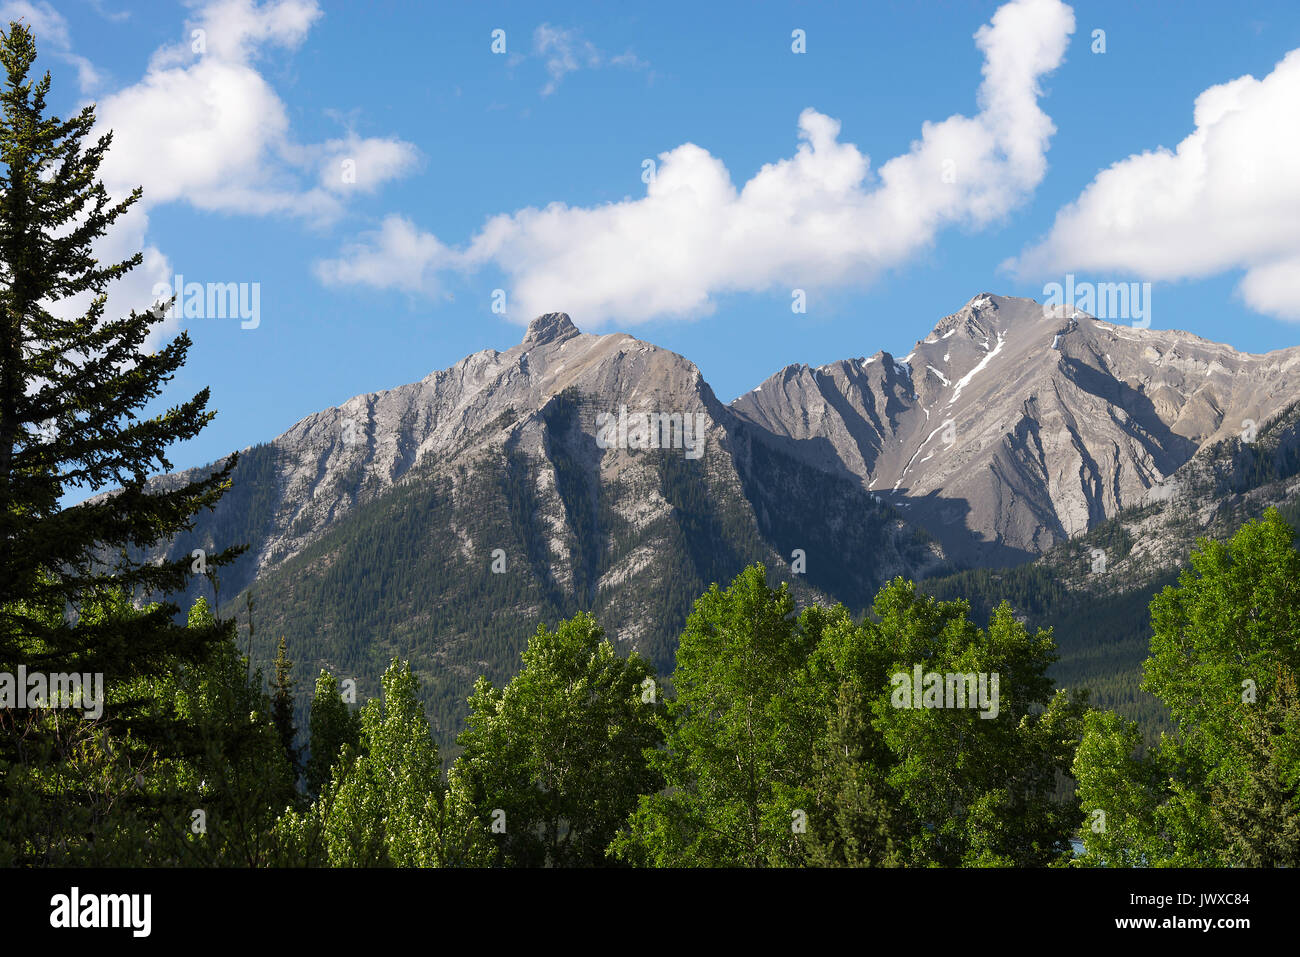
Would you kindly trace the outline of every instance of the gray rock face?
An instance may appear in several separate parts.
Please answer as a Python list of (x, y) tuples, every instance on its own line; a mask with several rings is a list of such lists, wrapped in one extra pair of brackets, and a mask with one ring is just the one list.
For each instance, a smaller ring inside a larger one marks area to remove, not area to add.
[[(440, 741), (451, 742), (476, 677), (507, 680), (535, 627), (591, 610), (614, 641), (643, 653), (666, 675), (691, 604), (713, 582), (727, 583), (749, 562), (760, 561), (803, 602), (839, 600), (862, 612), (883, 583), (896, 576), (920, 580), (960, 565), (1003, 566), (1037, 556), (1052, 569), (1073, 568), (1082, 589), (1130, 586), (1185, 558), (1189, 531), (1230, 531), (1235, 515), (1294, 496), (1300, 485), (1300, 347), (1255, 357), (1184, 333), (1116, 325), (986, 293), (945, 318), (901, 360), (883, 352), (817, 367), (788, 366), (728, 406), (721, 403), (690, 360), (625, 334), (583, 335), (564, 313), (537, 317), (514, 348), (478, 352), (413, 384), (356, 397), (304, 419), (269, 443), (244, 450), (229, 493), (186, 534), (155, 549), (174, 558), (248, 542), (249, 553), (219, 575), (223, 614), (241, 609), (241, 592), (256, 593), (258, 662), (270, 662), (273, 637), (287, 636), (307, 686), (322, 667), (351, 669), (369, 695), (392, 656), (416, 662)], [(1088, 573), (1080, 534), (1129, 506), (1164, 502), (1123, 514), (1133, 546), (1115, 553), (1105, 580)], [(667, 417), (658, 451), (632, 420), (648, 412)], [(214, 585), (197, 574), (185, 601), (213, 593)], [(1261, 437), (1255, 445), (1227, 442), (1254, 427)]]
[[(324, 538), (349, 514), (408, 482), (446, 483), (455, 491), (447, 528), (436, 529), (470, 562), (482, 562), (490, 548), (469, 477), (484, 470), (527, 475), (543, 535), (537, 565), (552, 590), (624, 609), (634, 636), (637, 597), (677, 578), (682, 554), (726, 556), (717, 566), (693, 571), (706, 582), (738, 560), (788, 564), (796, 547), (809, 555), (808, 585), (862, 607), (880, 583), (895, 575), (921, 577), (944, 564), (1003, 566), (1034, 557), (1151, 496), (1165, 495), (1199, 451), (1264, 423), (1300, 396), (1300, 347), (1252, 356), (1183, 332), (1133, 328), (1021, 299), (982, 294), (942, 321), (901, 360), (885, 352), (815, 368), (789, 365), (728, 406), (721, 405), (693, 362), (626, 334), (585, 335), (561, 312), (533, 319), (521, 343), (506, 351), (484, 350), (412, 384), (357, 397), (304, 419), (259, 451), (258, 494), (224, 500), (213, 517), (200, 516), (194, 534), (167, 546), (173, 554), (251, 540), (250, 555), (223, 586), (229, 596)], [(700, 421), (698, 458), (673, 449), (681, 467), (668, 476), (664, 464), (636, 447), (635, 429), (601, 435), (600, 415), (618, 418), (622, 410)], [(692, 497), (712, 518), (686, 517), (668, 485), (697, 482)], [(253, 521), (235, 521), (233, 514), (253, 500), (260, 511)], [(726, 529), (727, 543), (693, 540)]]
[(788, 366), (730, 405), (735, 415), (768, 433), (773, 443), (813, 467), (853, 476), (939, 538), (955, 561), (998, 565), (1033, 556), (1136, 503), (1209, 444), (1262, 423), (1300, 396), (1300, 347), (1253, 356), (1184, 332), (1115, 325), (1073, 310), (983, 293), (943, 320), (901, 361), (884, 352), (818, 367)]
[[(501, 522), (485, 521), (475, 475), (526, 475), (533, 514), (520, 517), (543, 529), (544, 541), (527, 543), (548, 592), (613, 609), (620, 636), (635, 643), (652, 610), (663, 605), (662, 590), (682, 591), (684, 556), (694, 565), (686, 577), (704, 583), (729, 579), (745, 561), (762, 560), (771, 568), (790, 563), (795, 547), (808, 553), (810, 589), (868, 603), (877, 585), (896, 575), (916, 577), (943, 563), (942, 549), (867, 491), (854, 473), (813, 468), (778, 448), (720, 403), (693, 362), (625, 334), (583, 335), (563, 313), (533, 319), (521, 343), (506, 351), (484, 350), (412, 384), (353, 398), (303, 419), (258, 453), (275, 465), (255, 472), (275, 485), (265, 519), (239, 524), (231, 520), (232, 503), (221, 502), (212, 518), (200, 516), (193, 535), (169, 544), (171, 554), (222, 547), (248, 527), (257, 527), (249, 555), (221, 586), (230, 596), (327, 537), (351, 512), (385, 498), (403, 482), (453, 488), (448, 527), (429, 530), (432, 536), (452, 543), (467, 567), (485, 566), (502, 533)], [(648, 454), (645, 429), (617, 426), (647, 413), (661, 415), (663, 453)]]
[[(264, 544), (259, 564), (290, 557), (316, 538), (353, 505), (378, 497), (420, 464), (437, 471), (473, 461), (482, 454), (499, 455), (506, 441), (517, 442), (538, 467), (537, 484), (555, 485), (547, 455), (542, 412), (553, 398), (570, 388), (585, 396), (603, 397), (611, 414), (620, 408), (705, 414), (704, 449), (717, 445), (721, 435), (719, 420), (730, 418), (692, 362), (626, 335), (581, 335), (566, 314), (552, 314), (533, 319), (521, 344), (507, 351), (485, 350), (413, 384), (354, 398), (302, 420), (272, 442), (280, 454), (283, 495), (274, 533)], [(616, 477), (629, 466), (627, 454), (615, 448), (598, 461), (603, 476)], [(581, 426), (595, 438), (594, 415)], [(557, 544), (557, 575), (566, 576)]]
[(560, 342), (580, 334), (568, 315), (563, 313), (552, 313), (540, 316), (532, 320), (527, 329), (523, 343), (524, 348)]

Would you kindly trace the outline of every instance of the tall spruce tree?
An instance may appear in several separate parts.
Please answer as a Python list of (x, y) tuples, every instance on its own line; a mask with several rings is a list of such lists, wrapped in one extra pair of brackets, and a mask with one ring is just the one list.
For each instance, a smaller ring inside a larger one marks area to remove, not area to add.
[[(177, 622), (178, 607), (164, 600), (128, 623), (119, 616), (81, 622), (67, 614), (106, 590), (157, 596), (181, 590), (192, 571), (190, 556), (162, 562), (145, 561), (142, 550), (192, 527), (192, 518), (202, 507), (212, 507), (227, 487), (235, 456), (210, 473), (169, 488), (146, 487), (148, 474), (173, 467), (164, 452), (170, 444), (193, 437), (212, 419), (206, 387), (188, 401), (145, 419), (141, 412), (184, 363), (191, 341), (184, 332), (155, 352), (145, 342), (163, 316), (160, 309), (106, 318), (106, 288), (142, 262), (141, 254), (109, 265), (95, 258), (95, 243), (141, 197), (141, 189), (113, 201), (96, 175), (113, 138), (109, 132), (88, 143), (95, 121), (94, 106), (86, 106), (68, 120), (45, 115), (51, 76), (28, 79), (37, 50), (32, 30), (16, 21), (0, 34), (0, 62), (7, 74), (0, 95), (0, 665), (17, 662), (52, 671), (104, 672), (109, 680), (158, 672), (176, 660), (201, 660), (224, 631), (215, 617), (209, 628), (187, 628)], [(63, 506), (66, 493), (117, 487), (119, 491), (73, 507)], [(230, 563), (243, 549), (235, 547), (203, 558), (209, 568)], [(69, 317), (75, 303), (89, 301), (83, 312)]]
[(271, 687), (271, 717), (276, 728), (287, 759), (294, 772), (295, 779), (301, 768), (299, 750), (295, 744), (296, 730), (294, 724), (294, 711), (292, 669), (293, 664), (288, 655), (286, 638), (281, 634), (274, 664), (274, 676)]

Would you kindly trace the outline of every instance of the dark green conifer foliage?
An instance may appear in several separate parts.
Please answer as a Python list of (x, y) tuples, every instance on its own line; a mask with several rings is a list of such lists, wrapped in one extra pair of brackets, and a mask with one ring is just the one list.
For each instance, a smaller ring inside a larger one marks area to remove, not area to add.
[(821, 785), (816, 811), (809, 822), (809, 863), (813, 866), (886, 867), (903, 865), (903, 858), (893, 818), (891, 797), (881, 777), (868, 759), (863, 742), (868, 736), (869, 696), (847, 679), (841, 685), (830, 715), (826, 738), (827, 747), (818, 755), (814, 779)]
[[(149, 775), (124, 774), (127, 755), (146, 755), (149, 762), (183, 761), (193, 738), (191, 716), (158, 706), (152, 689), (184, 669), (217, 659), (228, 628), (213, 615), (187, 628), (172, 601), (137, 602), (179, 591), (196, 572), (211, 571), (235, 559), (241, 548), (153, 563), (142, 559), (143, 550), (191, 528), (195, 514), (218, 503), (235, 459), (195, 479), (162, 488), (145, 488), (150, 473), (172, 470), (166, 448), (196, 435), (211, 419), (208, 390), (155, 415), (145, 411), (185, 362), (191, 339), (183, 333), (156, 351), (147, 343), (163, 317), (163, 308), (121, 316), (105, 315), (109, 286), (142, 262), (141, 254), (111, 264), (98, 261), (94, 246), (142, 194), (111, 198), (97, 176), (113, 137), (108, 132), (92, 140), (95, 110), (89, 105), (67, 120), (46, 114), (51, 77), (29, 78), (37, 50), (32, 30), (16, 21), (0, 32), (0, 408), (0, 672), (24, 665), (36, 672), (102, 674), (107, 700), (102, 720), (93, 723), (47, 714), (0, 730), (0, 821), (31, 820), (32, 805), (53, 807), (64, 829), (86, 820), (86, 829), (66, 836), (54, 830), (19, 837), (1, 856), (19, 864), (70, 861), (126, 863), (150, 854), (138, 839), (148, 820), (160, 827)], [(64, 506), (68, 494), (117, 490), (73, 507)], [(98, 790), (86, 784), (92, 766), (114, 783)]]
[[(20, 662), (47, 670), (102, 672), (112, 677), (156, 673), (175, 657), (198, 661), (223, 632), (219, 622), (199, 630), (177, 624), (177, 605), (163, 601), (125, 628), (120, 617), (75, 626), (62, 611), (76, 609), (99, 592), (117, 587), (129, 595), (170, 593), (181, 589), (193, 572), (190, 556), (156, 564), (132, 559), (131, 553), (189, 528), (196, 511), (214, 505), (225, 489), (235, 456), (210, 474), (166, 489), (145, 490), (148, 475), (173, 468), (164, 451), (170, 444), (194, 437), (211, 419), (207, 388), (183, 403), (146, 419), (140, 413), (184, 363), (191, 341), (184, 332), (156, 352), (145, 346), (148, 335), (163, 318), (162, 309), (106, 318), (106, 288), (143, 261), (140, 254), (109, 265), (95, 259), (94, 244), (142, 195), (138, 188), (125, 198), (111, 199), (96, 174), (113, 138), (109, 132), (88, 143), (96, 116), (89, 105), (67, 120), (45, 114), (51, 77), (28, 78), (37, 51), (34, 36), (21, 22), (0, 33), (0, 63), (6, 73), (0, 91), (0, 664)], [(63, 507), (65, 492), (116, 487), (121, 491), (75, 507)], [(232, 561), (241, 549), (228, 549), (200, 560), (210, 569)], [(84, 313), (67, 318), (74, 297), (90, 298)]]
[(272, 719), (284, 749), (286, 757), (296, 776), (300, 768), (300, 758), (298, 749), (295, 744), (296, 730), (294, 723), (294, 709), (292, 669), (293, 663), (288, 656), (286, 639), (281, 635), (274, 664), (274, 678), (272, 684)]

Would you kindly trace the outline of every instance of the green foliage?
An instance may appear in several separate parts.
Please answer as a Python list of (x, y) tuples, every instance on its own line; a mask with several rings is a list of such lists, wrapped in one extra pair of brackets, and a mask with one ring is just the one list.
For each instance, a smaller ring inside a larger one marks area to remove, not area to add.
[(1150, 648), (1151, 628), (1147, 611), (1150, 600), (1175, 574), (1158, 575), (1146, 582), (1111, 581), (1101, 593), (1068, 587), (1060, 566), (1067, 562), (1084, 569), (1090, 549), (1105, 541), (1118, 541), (1119, 532), (1100, 528), (1096, 544), (1089, 536), (1069, 548), (1061, 562), (1044, 560), (1006, 569), (974, 569), (919, 582), (917, 588), (942, 600), (967, 600), (976, 619), (986, 620), (1004, 600), (1033, 627), (1051, 627), (1059, 655), (1048, 673), (1060, 687), (1089, 691), (1090, 702), (1137, 721), (1148, 744), (1155, 741), (1161, 731), (1170, 727), (1168, 712), (1155, 697), (1141, 688), (1141, 665)]
[[(165, 829), (166, 836), (183, 831), (183, 846), (171, 851), (188, 863), (264, 866), (275, 862), (279, 852), (272, 832), (277, 813), (294, 800), (294, 774), (272, 716), (271, 700), (262, 690), (261, 672), (248, 673), (248, 663), (234, 645), (234, 623), (226, 622), (228, 638), (205, 663), (159, 680), (154, 687), (157, 714), (174, 720), (187, 731), (182, 742), (185, 758), (163, 764), (159, 792), (173, 791), (183, 812), (182, 827)], [(190, 611), (189, 626), (196, 628), (212, 627), (215, 621), (205, 601), (200, 599)], [(205, 831), (195, 833), (193, 811), (203, 811)]]
[[(996, 611), (986, 632), (967, 621), (967, 604), (934, 602), (900, 579), (881, 590), (872, 609), (878, 621), (853, 622), (845, 608), (808, 607), (796, 616), (788, 590), (768, 587), (762, 566), (753, 566), (724, 590), (715, 587), (699, 600), (682, 637), (674, 680), (678, 698), (669, 704), (666, 749), (654, 757), (669, 787), (642, 799), (629, 834), (615, 845), (626, 860), (663, 866), (897, 865), (1044, 865), (1061, 859), (1077, 821), (1077, 804), (1057, 795), (1081, 726), (1083, 702), (1053, 690), (1045, 671), (1055, 657), (1050, 632), (1028, 633), (1005, 606)], [(916, 664), (928, 672), (986, 675), (986, 694), (998, 677), (1000, 698), (946, 708), (899, 706), (894, 676), (902, 674), (910, 685)]]
[[(30, 28), (15, 21), (0, 37), (0, 62), (8, 75), (0, 94), (0, 432), (0, 666), (21, 662), (51, 670), (103, 672), (119, 676), (159, 673), (176, 657), (197, 662), (207, 647), (221, 639), (219, 629), (183, 629), (173, 621), (180, 609), (162, 602), (123, 630), (118, 618), (76, 624), (61, 612), (81, 607), (101, 591), (168, 593), (184, 587), (191, 575), (189, 558), (157, 563), (129, 559), (126, 549), (149, 547), (188, 528), (196, 512), (214, 506), (227, 486), (229, 468), (167, 487), (145, 487), (150, 473), (171, 470), (166, 447), (195, 436), (216, 414), (206, 410), (208, 389), (151, 419), (138, 415), (183, 365), (191, 340), (183, 333), (159, 351), (147, 351), (143, 344), (163, 313), (137, 313), (105, 319), (106, 287), (142, 262), (140, 253), (115, 264), (102, 264), (91, 254), (94, 244), (140, 197), (140, 189), (114, 203), (96, 177), (113, 136), (85, 143), (95, 123), (94, 106), (85, 106), (70, 121), (45, 115), (51, 77), (28, 79), (37, 48)], [(67, 509), (61, 505), (65, 492), (117, 487), (118, 491)], [(51, 310), (68, 299), (89, 294), (85, 313), (62, 319)], [(241, 549), (228, 549), (205, 559), (214, 569), (233, 560)]]
[(1154, 635), (1145, 669), (1145, 686), (1167, 704), (1177, 727), (1147, 757), (1134, 756), (1134, 731), (1110, 716), (1091, 718), (1075, 768), (1084, 808), (1105, 810), (1107, 831), (1084, 830), (1087, 863), (1193, 866), (1295, 866), (1300, 860), (1300, 707), (1295, 686), (1300, 657), (1300, 555), (1293, 546), (1294, 532), (1271, 508), (1262, 520), (1245, 524), (1227, 545), (1204, 539), (1175, 587), (1167, 587), (1151, 604)]
[(287, 645), (283, 636), (281, 636), (274, 665), (274, 676), (272, 684), (271, 715), (287, 759), (294, 773), (295, 781), (300, 769), (300, 756), (295, 742), (296, 732), (294, 721), (294, 708), (292, 670), (292, 661), (288, 658)]
[(459, 741), (463, 750), (452, 771), (453, 782), (469, 797), (500, 851), (499, 862), (506, 866), (595, 866), (607, 863), (606, 850), (625, 824), (640, 795), (658, 790), (662, 782), (644, 756), (663, 741), (657, 717), (659, 699), (654, 672), (640, 656), (619, 657), (592, 616), (582, 613), (550, 630), (540, 625), (523, 655), (523, 668), (500, 690), (481, 678), (470, 698), (470, 716)]
[(1273, 689), (1273, 693), (1245, 714), (1241, 730), (1242, 745), (1239, 756), (1239, 771), (1235, 778), (1214, 784), (1210, 800), (1214, 822), (1223, 834), (1225, 859), (1238, 867), (1300, 867), (1300, 700), (1293, 677)]
[[(1300, 836), (1300, 699), (1296, 687), (1295, 593), (1300, 567), (1290, 528), (1272, 512), (1224, 546), (1205, 541), (1181, 581), (1152, 603), (1157, 626), (1146, 681), (1175, 714), (1179, 732), (1145, 755), (1137, 725), (1055, 690), (1047, 671), (1056, 656), (1050, 632), (1029, 632), (1003, 604), (984, 629), (969, 621), (967, 603), (934, 601), (900, 578), (879, 591), (870, 618), (855, 622), (844, 607), (797, 609), (786, 586), (771, 587), (760, 565), (700, 597), (681, 640), (675, 697), (661, 707), (652, 669), (637, 655), (620, 659), (591, 615), (580, 614), (532, 637), (517, 676), (500, 690), (481, 679), (473, 695), (461, 753), (445, 780), (412, 668), (394, 661), (382, 679), (382, 696), (353, 713), (327, 671), (317, 680), (308, 776), (325, 774), (315, 802), (296, 809), (292, 771), (261, 677), (235, 649), (232, 623), (217, 623), (204, 600), (194, 603), (188, 627), (224, 629), (226, 637), (206, 662), (112, 684), (108, 705), (132, 699), (137, 720), (172, 730), (159, 746), (107, 722), (49, 709), (3, 716), (32, 759), (3, 767), (3, 863), (378, 866), (592, 866), (614, 858), (633, 864), (707, 866), (1038, 866), (1063, 863), (1070, 835), (1083, 821), (1084, 865), (1293, 866)], [(939, 674), (999, 676), (995, 717), (988, 699), (962, 707), (902, 707), (896, 675), (911, 679), (914, 666)], [(148, 614), (119, 596), (87, 607), (88, 624)], [(1077, 798), (1060, 787), (1071, 767), (1079, 781)]]
[(307, 792), (313, 798), (319, 796), (331, 777), (333, 767), (347, 747), (354, 752), (360, 747), (360, 715), (349, 708), (339, 693), (337, 679), (324, 669), (317, 678), (310, 711), (309, 742), (308, 759), (305, 766), (305, 784)]
[(846, 680), (841, 684), (823, 743), (819, 748), (813, 774), (818, 784), (819, 811), (808, 824), (809, 864), (820, 867), (843, 866), (857, 867), (901, 866), (903, 857), (899, 843), (903, 836), (896, 828), (888, 785), (877, 766), (870, 761), (867, 748), (870, 737), (866, 689)]
[(1083, 837), (1085, 852), (1078, 862), (1086, 866), (1145, 866), (1159, 859), (1156, 818), (1164, 784), (1156, 756), (1146, 759), (1139, 757), (1141, 738), (1137, 725), (1112, 712), (1092, 711), (1086, 716), (1083, 736), (1077, 751), (1073, 770), (1078, 782), (1078, 794), (1084, 817)]
[(372, 699), (361, 709), (359, 754), (347, 745), (319, 797), (305, 812), (286, 811), (276, 826), (276, 835), (290, 848), (293, 862), (341, 867), (425, 867), (487, 863), (490, 852), (478, 823), (458, 797), (443, 790), (441, 764), (418, 694), (418, 683), (409, 666), (394, 661), (382, 679), (382, 699)]
[[(247, 663), (233, 646), (233, 627), (216, 622), (202, 600), (191, 609), (188, 626), (198, 630), (222, 629), (226, 637), (200, 665), (176, 664), (167, 674), (106, 682), (103, 718), (84, 717), (79, 711), (49, 708), (6, 712), (6, 730), (14, 740), (16, 760), (5, 765), (0, 791), (6, 825), (0, 859), (11, 864), (58, 864), (68, 866), (203, 865), (263, 865), (278, 858), (271, 834), (276, 814), (293, 796), (292, 776), (270, 716), (270, 701), (261, 691), (261, 676), (248, 676)], [(83, 612), (91, 626), (110, 617), (125, 625), (149, 613), (110, 593)], [(133, 719), (128, 725), (110, 716), (129, 707)]]
[[(132, 863), (149, 838), (150, 824), (157, 822), (156, 804), (142, 785), (157, 764), (156, 753), (111, 718), (117, 708), (129, 702), (138, 719), (143, 678), (125, 682), (108, 682), (103, 689), (102, 714), (98, 719), (78, 709), (16, 707), (0, 709), (0, 729), (5, 746), (0, 762), (0, 863), (6, 866), (108, 866)], [(82, 608), (88, 624), (107, 618), (132, 619), (146, 614), (111, 592)]]
[[(1050, 631), (1029, 632), (1005, 604), (994, 610), (986, 630), (969, 622), (966, 602), (937, 602), (918, 594), (912, 584), (897, 579), (880, 592), (872, 609), (879, 622), (865, 621), (851, 638), (845, 632), (830, 659), (849, 663), (843, 678), (854, 692), (848, 701), (868, 710), (859, 746), (894, 808), (892, 828), (903, 863), (912, 866), (1040, 866), (1056, 862), (1068, 851), (1068, 840), (1077, 822), (1077, 805), (1058, 788), (1071, 763), (1084, 711), (1083, 698), (1055, 690), (1047, 672), (1056, 655)], [(911, 684), (918, 664), (923, 674), (950, 675), (984, 677), (986, 698), (925, 708), (898, 693), (901, 684)]]
[(810, 805), (809, 783), (818, 728), (815, 693), (808, 676), (808, 660), (828, 622), (846, 616), (842, 608), (830, 613), (814, 606), (797, 616), (787, 587), (769, 588), (761, 565), (746, 568), (725, 591), (715, 585), (697, 601), (679, 645), (674, 680), (676, 698), (667, 704), (666, 750), (651, 754), (668, 787), (663, 792), (644, 796), (632, 818), (632, 831), (615, 842), (616, 853), (626, 861), (659, 866), (779, 866), (800, 863), (805, 853), (793, 824)]
[[(103, 718), (86, 720), (73, 711), (38, 709), (0, 718), (0, 816), (8, 825), (0, 855), (13, 863), (127, 863), (171, 853), (161, 849), (180, 805), (198, 800), (158, 774), (175, 774), (201, 735), (179, 708), (164, 705), (158, 688), (184, 685), (208, 668), (220, 668), (228, 627), (211, 616), (184, 627), (178, 606), (165, 600), (136, 607), (126, 596), (177, 592), (191, 582), (190, 555), (160, 562), (142, 560), (142, 552), (191, 528), (196, 513), (217, 505), (235, 461), (189, 481), (149, 487), (149, 474), (171, 469), (166, 448), (195, 436), (212, 418), (208, 389), (150, 418), (141, 415), (185, 362), (191, 340), (183, 333), (157, 351), (144, 346), (164, 311), (105, 317), (106, 289), (142, 261), (140, 253), (118, 263), (99, 263), (94, 246), (142, 194), (112, 201), (96, 177), (113, 138), (109, 132), (90, 143), (96, 112), (88, 105), (67, 120), (45, 114), (51, 78), (29, 79), (37, 48), (30, 28), (15, 21), (0, 36), (0, 62), (6, 74), (0, 97), (0, 672), (12, 674), (20, 664), (38, 672), (102, 674), (107, 698)], [(211, 571), (231, 563), (242, 549), (230, 548), (204, 556)], [(64, 508), (66, 495), (116, 487), (116, 491)], [(69, 299), (88, 302), (80, 314), (67, 317)]]

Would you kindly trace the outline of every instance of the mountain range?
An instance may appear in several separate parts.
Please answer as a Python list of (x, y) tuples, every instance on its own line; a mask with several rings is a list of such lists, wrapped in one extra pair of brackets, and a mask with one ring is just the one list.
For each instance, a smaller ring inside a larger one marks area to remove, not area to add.
[[(156, 550), (173, 556), (248, 542), (249, 552), (217, 581), (223, 614), (252, 607), (254, 659), (266, 662), (280, 633), (288, 638), (303, 701), (320, 667), (356, 677), (362, 693), (377, 693), (379, 675), (392, 655), (409, 658), (420, 673), (435, 730), (445, 743), (455, 734), (473, 678), (507, 679), (536, 625), (590, 609), (620, 646), (640, 650), (666, 675), (689, 605), (714, 582), (726, 583), (747, 563), (761, 561), (803, 601), (841, 601), (861, 613), (882, 584), (897, 575), (941, 584), (961, 577), (991, 602), (998, 597), (970, 574), (1012, 567), (1049, 569), (1055, 591), (1113, 601), (1164, 579), (1233, 495), (1254, 510), (1290, 500), (1300, 391), (1300, 347), (1252, 356), (1181, 331), (1114, 324), (1065, 307), (982, 293), (942, 320), (904, 357), (882, 352), (816, 367), (788, 365), (730, 404), (722, 404), (690, 360), (626, 334), (582, 334), (562, 312), (536, 317), (516, 347), (478, 352), (415, 383), (356, 397), (307, 417), (273, 440), (241, 451), (230, 493), (191, 530)], [(1078, 548), (1098, 534), (1112, 545), (1112, 571), (1128, 560), (1134, 569), (1099, 590)], [(1087, 655), (1097, 676), (1134, 663)], [(1052, 614), (1044, 592), (1026, 616)], [(212, 583), (197, 576), (190, 595), (212, 594)]]

